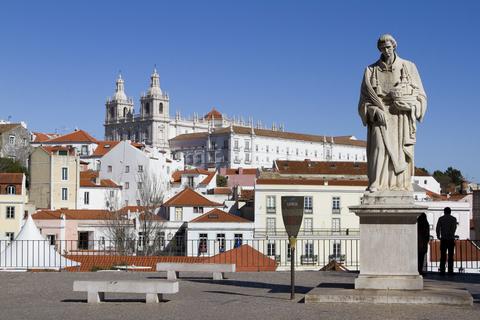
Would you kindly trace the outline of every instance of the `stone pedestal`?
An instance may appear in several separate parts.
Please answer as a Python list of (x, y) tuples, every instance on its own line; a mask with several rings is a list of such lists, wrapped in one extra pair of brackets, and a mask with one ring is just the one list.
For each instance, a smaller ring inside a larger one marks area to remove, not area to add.
[(380, 289), (403, 290), (418, 290), (423, 289), (423, 279), (417, 272), (417, 216), (426, 211), (427, 207), (415, 205), (413, 199), (413, 192), (398, 192), (390, 191), (386, 192), (366, 193), (363, 199), (363, 204), (349, 208), (360, 217), (360, 274), (355, 281), (355, 289)]

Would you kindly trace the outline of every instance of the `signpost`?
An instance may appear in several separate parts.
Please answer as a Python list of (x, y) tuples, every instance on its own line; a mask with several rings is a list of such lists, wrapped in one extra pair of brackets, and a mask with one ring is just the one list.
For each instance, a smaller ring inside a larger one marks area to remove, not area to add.
[(290, 299), (293, 300), (295, 297), (295, 252), (297, 237), (303, 219), (304, 201), (304, 196), (282, 196), (281, 199), (282, 210), (282, 214), (283, 220), (287, 234), (289, 238), (290, 249), (291, 275), (291, 295)]

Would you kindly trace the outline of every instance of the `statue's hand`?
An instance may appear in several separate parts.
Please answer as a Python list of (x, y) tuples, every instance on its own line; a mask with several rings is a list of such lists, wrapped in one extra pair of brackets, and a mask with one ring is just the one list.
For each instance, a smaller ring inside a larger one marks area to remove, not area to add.
[(375, 115), (376, 124), (385, 126), (386, 125), (386, 121), (385, 112), (379, 109), (377, 109)]

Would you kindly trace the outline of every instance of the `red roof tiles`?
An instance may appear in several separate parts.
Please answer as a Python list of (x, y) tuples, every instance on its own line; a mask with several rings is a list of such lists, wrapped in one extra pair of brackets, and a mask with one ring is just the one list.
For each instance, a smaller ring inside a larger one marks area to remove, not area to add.
[(105, 155), (106, 154), (116, 146), (119, 142), (120, 141), (97, 141), (97, 146), (96, 148), (92, 154), (93, 157), (100, 157)]
[(110, 218), (112, 213), (107, 210), (99, 210), (77, 209), (60, 209), (56, 210), (41, 210), (31, 216), (35, 220), (53, 220), (60, 219), (62, 214), (69, 220), (105, 220)]
[(341, 186), (367, 186), (369, 181), (363, 180), (335, 180), (313, 179), (293, 179), (283, 178), (281, 179), (258, 179), (256, 183), (259, 185), (318, 185)]
[(83, 130), (76, 130), (72, 132), (46, 141), (44, 142), (49, 143), (95, 143), (98, 141), (85, 131)]
[(219, 207), (224, 205), (222, 204), (211, 201), (205, 197), (199, 194), (190, 188), (186, 188), (174, 196), (164, 203), (164, 206), (184, 206), (191, 207), (195, 206), (214, 207)]
[(191, 175), (206, 175), (206, 177), (199, 183), (205, 185), (206, 185), (210, 183), (214, 176), (215, 176), (216, 172), (197, 168), (193, 169), (176, 171), (172, 174), (172, 182), (177, 183), (181, 182), (181, 179), (182, 175), (190, 174)]
[(229, 223), (233, 222), (238, 223), (251, 223), (252, 221), (243, 218), (226, 212), (222, 210), (218, 209), (214, 209), (190, 221), (192, 223)]
[(337, 161), (333, 162), (329, 161), (312, 161), (308, 160), (300, 161), (276, 160), (276, 169), (281, 174), (306, 174), (329, 175), (356, 175), (367, 176), (367, 162), (347, 162)]
[(210, 112), (207, 113), (204, 117), (204, 119), (209, 120), (221, 120), (223, 119), (223, 115), (213, 107)]

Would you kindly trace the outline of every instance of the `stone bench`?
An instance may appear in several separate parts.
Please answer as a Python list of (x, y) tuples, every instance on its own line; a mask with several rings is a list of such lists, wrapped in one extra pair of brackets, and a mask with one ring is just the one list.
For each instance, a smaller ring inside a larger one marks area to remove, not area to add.
[(157, 303), (162, 300), (162, 294), (173, 294), (179, 292), (179, 286), (177, 281), (175, 281), (135, 280), (100, 281), (97, 280), (93, 281), (74, 281), (73, 287), (73, 291), (78, 291), (87, 292), (87, 303), (98, 303), (104, 300), (104, 296), (106, 292), (117, 293), (146, 293), (146, 303)]
[(177, 280), (177, 273), (182, 272), (204, 272), (213, 273), (213, 280), (221, 280), (224, 278), (223, 275), (224, 272), (235, 272), (236, 268), (235, 264), (222, 264), (200, 263), (157, 263), (156, 268), (157, 271), (166, 271), (168, 280)]

